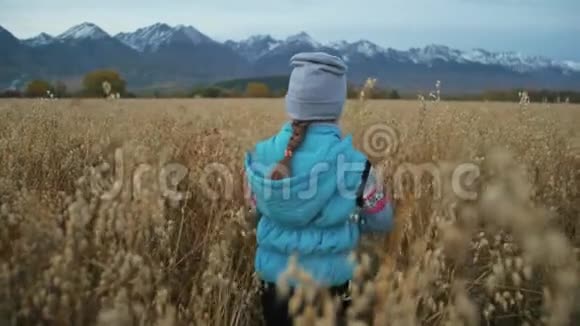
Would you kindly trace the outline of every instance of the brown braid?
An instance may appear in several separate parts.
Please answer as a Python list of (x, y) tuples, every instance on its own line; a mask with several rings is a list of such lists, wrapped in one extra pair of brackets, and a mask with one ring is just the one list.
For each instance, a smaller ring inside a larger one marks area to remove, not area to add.
[(284, 157), (281, 161), (279, 161), (271, 176), (271, 180), (280, 180), (289, 176), (291, 168), (291, 160), (294, 153), (302, 143), (305, 137), (306, 133), (311, 121), (302, 121), (294, 120), (292, 123), (292, 135), (287, 145)]

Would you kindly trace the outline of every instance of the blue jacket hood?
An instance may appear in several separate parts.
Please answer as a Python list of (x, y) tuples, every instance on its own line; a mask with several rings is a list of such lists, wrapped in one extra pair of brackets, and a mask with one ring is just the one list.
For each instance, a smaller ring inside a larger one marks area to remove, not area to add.
[(327, 227), (344, 223), (356, 207), (356, 191), (360, 182), (366, 158), (363, 154), (354, 149), (351, 136), (342, 138), (339, 126), (328, 123), (318, 123), (310, 125), (303, 142), (293, 156), (290, 177), (282, 180), (273, 180), (269, 178), (271, 172), (283, 157), (286, 146), (292, 134), (291, 123), (286, 123), (278, 134), (257, 144), (254, 151), (246, 154), (245, 161), (245, 169), (248, 182), (256, 199), (257, 209), (281, 226), (296, 228), (307, 226)]

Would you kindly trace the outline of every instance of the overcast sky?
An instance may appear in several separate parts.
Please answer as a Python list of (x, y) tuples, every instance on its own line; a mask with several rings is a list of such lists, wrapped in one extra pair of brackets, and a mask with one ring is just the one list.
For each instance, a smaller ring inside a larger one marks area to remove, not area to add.
[(580, 0), (370, 0), (366, 1), (326, 0), (172, 0), (160, 1), (136, 0), (104, 0), (96, 1), (62, 0), (0, 0), (0, 25), (21, 38), (31, 37), (41, 32), (57, 35), (73, 25), (86, 21), (95, 23), (111, 34), (123, 31), (129, 31), (158, 22), (191, 25), (216, 40), (241, 39), (253, 34), (270, 34), (280, 39), (304, 30), (317, 40), (324, 42), (344, 39), (349, 41), (367, 39), (382, 46), (403, 49), (430, 44), (442, 44), (461, 49), (480, 47), (490, 50), (512, 50), (531, 55), (542, 55), (560, 59), (571, 59), (580, 61)]

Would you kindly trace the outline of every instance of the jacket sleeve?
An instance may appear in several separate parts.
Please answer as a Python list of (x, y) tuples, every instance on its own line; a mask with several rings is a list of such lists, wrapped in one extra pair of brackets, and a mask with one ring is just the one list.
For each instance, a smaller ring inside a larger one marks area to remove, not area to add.
[(371, 168), (365, 187), (363, 195), (363, 205), (359, 213), (361, 229), (364, 232), (380, 232), (385, 233), (391, 231), (393, 226), (394, 212), (394, 206), (391, 198), (387, 191), (385, 191), (383, 183), (378, 177), (375, 169)]

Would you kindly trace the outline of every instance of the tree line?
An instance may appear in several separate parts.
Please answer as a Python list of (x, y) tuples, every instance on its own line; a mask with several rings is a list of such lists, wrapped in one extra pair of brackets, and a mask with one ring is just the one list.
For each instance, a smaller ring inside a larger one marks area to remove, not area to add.
[[(185, 92), (164, 94), (154, 92), (154, 97), (190, 97), (213, 98), (241, 98), (245, 97), (254, 98), (277, 98), (284, 97), (286, 93), (286, 88), (272, 88), (268, 83), (256, 81), (251, 81), (246, 83), (242, 88), (240, 85), (231, 86), (221, 84), (205, 86), (197, 86), (189, 93), (183, 93)], [(385, 89), (376, 89), (371, 92), (370, 98), (375, 99), (401, 99), (402, 97), (396, 89)], [(362, 88), (354, 85), (349, 85), (347, 91), (347, 95), (349, 99), (358, 99)]]
[[(127, 91), (127, 84), (118, 71), (107, 69), (91, 71), (83, 77), (81, 91), (69, 92), (65, 83), (61, 81), (52, 82), (42, 79), (36, 79), (29, 82), (23, 90), (7, 90), (0, 92), (0, 97), (51, 98), (82, 97), (107, 97), (111, 94), (117, 94), (121, 97), (136, 97), (138, 96)], [(234, 80), (208, 85), (199, 85), (194, 87), (189, 91), (180, 91), (168, 92), (155, 91), (139, 94), (139, 97), (148, 97), (161, 98), (168, 97), (172, 98), (179, 97), (184, 98), (188, 97), (217, 98), (276, 98), (285, 96), (288, 76), (276, 76), (251, 79)], [(401, 97), (396, 89), (376, 89), (370, 94), (370, 98), (381, 99), (397, 99)], [(348, 98), (358, 98), (361, 90), (357, 85), (348, 85)], [(110, 85), (108, 90), (103, 89), (104, 82)]]
[[(114, 70), (104, 69), (102, 70), (96, 70), (86, 74), (83, 78), (82, 83), (82, 90), (74, 92), (69, 92), (66, 85), (63, 81), (57, 81), (53, 82), (42, 79), (36, 79), (29, 81), (23, 90), (17, 90), (11, 89), (0, 92), (0, 97), (53, 98), (80, 97), (108, 97), (112, 94), (119, 94), (120, 97), (134, 97), (134, 95), (127, 92), (126, 86), (126, 82), (118, 72)], [(109, 86), (104, 87), (105, 84)]]
[[(525, 90), (531, 102), (563, 103), (580, 103), (580, 91), (561, 91), (545, 90), (539, 89), (541, 90)], [(497, 90), (484, 92), (481, 96), (483, 100), (504, 101), (514, 102), (520, 100), (521, 90), (511, 89), (513, 90)]]
[[(263, 78), (234, 80), (208, 85), (198, 85), (187, 91), (180, 91), (165, 93), (157, 91), (137, 95), (127, 91), (127, 84), (119, 72), (111, 69), (101, 69), (87, 73), (82, 80), (82, 87), (80, 91), (69, 92), (65, 83), (61, 81), (51, 82), (41, 79), (31, 80), (23, 90), (6, 90), (0, 92), (0, 97), (6, 98), (23, 97), (33, 98), (102, 97), (118, 96), (123, 98), (132, 97), (174, 98), (178, 97), (183, 98), (277, 98), (285, 96), (288, 76), (261, 77)], [(510, 90), (489, 90), (476, 94), (455, 95), (451, 94), (443, 97), (447, 100), (500, 101), (511, 102), (519, 102), (522, 90), (512, 89)], [(580, 91), (527, 90), (527, 95), (532, 102), (564, 103), (580, 103)], [(418, 95), (411, 93), (400, 93), (397, 89), (385, 87), (374, 87), (369, 90), (365, 90), (365, 98), (372, 99), (416, 99)], [(364, 86), (349, 84), (347, 90), (348, 99), (359, 99)], [(106, 89), (103, 84), (107, 84)]]

